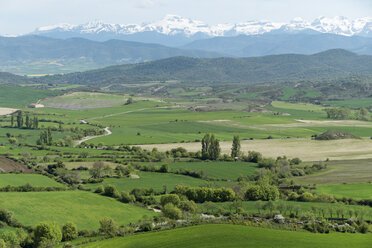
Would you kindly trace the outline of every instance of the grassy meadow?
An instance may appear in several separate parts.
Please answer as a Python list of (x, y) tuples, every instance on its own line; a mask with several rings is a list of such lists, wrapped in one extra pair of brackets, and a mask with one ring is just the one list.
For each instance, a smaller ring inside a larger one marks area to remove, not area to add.
[(65, 191), (61, 192), (4, 192), (0, 193), (0, 199), (7, 199), (4, 201), (0, 201), (0, 208), (4, 208), (13, 212), (16, 219), (25, 225), (34, 226), (44, 221), (49, 221), (54, 222), (61, 226), (67, 222), (72, 221), (77, 225), (80, 230), (84, 229), (91, 230), (99, 228), (99, 220), (105, 217), (111, 217), (119, 224), (127, 224), (139, 221), (145, 215), (150, 217), (155, 215), (155, 213), (146, 209), (122, 203), (112, 198), (102, 196), (93, 193), (81, 191)]
[(165, 248), (177, 247), (181, 248), (214, 247), (251, 247), (270, 248), (274, 247), (293, 248), (311, 248), (315, 247), (322, 248), (339, 248), (343, 247), (352, 248), (369, 248), (372, 240), (371, 235), (334, 233), (326, 235), (324, 234), (315, 234), (303, 232), (295, 232), (258, 228), (234, 225), (207, 225), (195, 226), (159, 232), (148, 233), (96, 242), (80, 246), (90, 248), (108, 247), (129, 248), (145, 248), (149, 247), (154, 248), (158, 247)]
[(12, 186), (21, 186), (27, 184), (29, 184), (34, 187), (63, 187), (63, 185), (53, 180), (48, 177), (37, 174), (0, 174), (0, 187), (5, 187), (9, 185)]

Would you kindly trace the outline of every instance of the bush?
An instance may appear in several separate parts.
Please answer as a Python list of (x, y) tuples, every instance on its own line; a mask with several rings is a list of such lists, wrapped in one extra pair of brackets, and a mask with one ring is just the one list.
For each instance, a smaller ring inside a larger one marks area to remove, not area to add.
[(69, 222), (62, 227), (62, 240), (65, 241), (70, 241), (77, 238), (78, 236), (77, 226), (73, 223)]
[(136, 200), (135, 196), (130, 194), (128, 194), (130, 193), (126, 191), (122, 191), (120, 194), (120, 201), (124, 203), (134, 203)]
[(304, 193), (300, 195), (298, 199), (299, 199), (299, 201), (305, 202), (309, 202), (314, 201), (314, 197), (312, 193), (308, 192), (304, 192)]
[(62, 240), (62, 233), (59, 227), (54, 223), (43, 222), (36, 226), (36, 227), (34, 231), (34, 241), (37, 247), (49, 247), (53, 246), (58, 243)]
[(4, 240), (2, 239), (0, 239), (0, 248), (6, 248), (6, 244)]
[(172, 219), (176, 219), (175, 220), (183, 218), (182, 217), (182, 213), (180, 209), (179, 209), (171, 203), (167, 203), (163, 208), (162, 211), (165, 217)]
[(196, 213), (197, 207), (196, 203), (193, 201), (185, 200), (180, 203), (179, 208), (184, 211), (192, 213)]
[(95, 191), (95, 193), (103, 193), (104, 192), (104, 188), (103, 185), (100, 185), (100, 187), (99, 185)]
[(275, 166), (276, 163), (274, 159), (270, 158), (265, 158), (263, 159), (258, 162), (258, 166), (261, 168), (265, 168), (269, 169)]
[(274, 201), (278, 199), (279, 199), (279, 191), (277, 187), (273, 185), (269, 185), (268, 183), (258, 183), (257, 185), (253, 185), (248, 187), (246, 192), (245, 195), (245, 200), (256, 201), (260, 200), (265, 201)]
[(295, 192), (291, 192), (288, 196), (288, 200), (291, 201), (297, 201), (297, 200), (299, 197), (299, 195)]
[(360, 224), (358, 228), (358, 231), (361, 233), (367, 233), (369, 229), (369, 225), (365, 222), (364, 222)]
[(104, 195), (115, 198), (119, 198), (120, 196), (118, 191), (116, 187), (112, 185), (106, 185), (104, 188)]
[(114, 237), (117, 235), (118, 231), (118, 227), (114, 220), (113, 219), (109, 217), (106, 217), (101, 220), (100, 221), (100, 227), (99, 231), (103, 234), (108, 237)]
[(18, 237), (15, 232), (11, 231), (4, 231), (6, 232), (2, 233), (1, 238), (5, 241), (6, 245), (6, 247), (19, 247), (20, 243), (20, 241)]
[(166, 204), (171, 203), (175, 206), (179, 206), (180, 202), (180, 199), (178, 195), (174, 194), (166, 194), (168, 195), (163, 195), (160, 200), (162, 206), (164, 207)]
[(0, 221), (7, 223), (9, 226), (12, 222), (13, 218), (13, 213), (9, 211), (4, 209), (0, 209)]
[(248, 154), (248, 155), (245, 159), (245, 161), (250, 162), (257, 163), (263, 159), (262, 154), (258, 152), (253, 151), (249, 151)]
[(165, 164), (161, 165), (161, 166), (159, 170), (159, 172), (166, 173), (169, 171), (169, 167), (168, 164)]

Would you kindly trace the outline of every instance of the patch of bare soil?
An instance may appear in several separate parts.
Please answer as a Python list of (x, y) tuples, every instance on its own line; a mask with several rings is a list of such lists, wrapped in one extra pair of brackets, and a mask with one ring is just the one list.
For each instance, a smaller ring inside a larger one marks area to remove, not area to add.
[(33, 171), (30, 169), (26, 166), (20, 163), (14, 161), (10, 159), (4, 157), (0, 157), (0, 173), (19, 172), (26, 173), (30, 173)]

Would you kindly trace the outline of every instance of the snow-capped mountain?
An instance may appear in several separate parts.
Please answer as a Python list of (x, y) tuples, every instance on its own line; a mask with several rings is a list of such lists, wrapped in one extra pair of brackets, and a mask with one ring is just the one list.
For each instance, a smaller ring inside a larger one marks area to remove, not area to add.
[(199, 39), (216, 37), (244, 35), (259, 35), (271, 32), (282, 33), (294, 33), (309, 32), (334, 34), (346, 36), (355, 36), (353, 35), (372, 37), (372, 18), (362, 18), (351, 20), (344, 17), (336, 17), (332, 18), (322, 17), (318, 18), (311, 22), (304, 20), (301, 18), (296, 18), (287, 23), (283, 23), (266, 21), (251, 21), (234, 24), (227, 24), (209, 25), (200, 21), (197, 21), (175, 15), (168, 15), (163, 19), (152, 23), (136, 24), (110, 24), (99, 21), (90, 22), (85, 24), (78, 25), (62, 24), (37, 28), (32, 34), (41, 35), (57, 38), (81, 37), (95, 40), (124, 39), (134, 41), (159, 43), (167, 45), (181, 45)]

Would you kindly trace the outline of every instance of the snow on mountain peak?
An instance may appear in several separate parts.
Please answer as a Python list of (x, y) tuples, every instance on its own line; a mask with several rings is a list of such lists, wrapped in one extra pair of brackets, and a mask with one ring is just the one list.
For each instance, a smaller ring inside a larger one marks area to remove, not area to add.
[(318, 32), (335, 34), (348, 36), (357, 35), (372, 35), (372, 18), (367, 17), (351, 20), (342, 16), (337, 16), (332, 18), (324, 17), (320, 17), (311, 22), (305, 20), (299, 17), (297, 17), (287, 23), (263, 21), (250, 21), (234, 24), (225, 24), (209, 25), (201, 21), (194, 20), (175, 15), (166, 15), (163, 19), (155, 22), (140, 24), (108, 24), (98, 20), (79, 25), (61, 24), (43, 27), (36, 29), (34, 34), (40, 34), (48, 32), (71, 32), (83, 34), (108, 33), (126, 35), (148, 31), (168, 35), (183, 35), (187, 37), (200, 33), (210, 36), (227, 36), (243, 34), (248, 35), (258, 35), (274, 31), (293, 32), (299, 32), (305, 30), (312, 30)]

